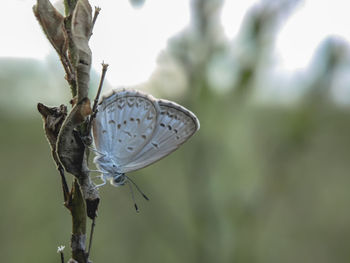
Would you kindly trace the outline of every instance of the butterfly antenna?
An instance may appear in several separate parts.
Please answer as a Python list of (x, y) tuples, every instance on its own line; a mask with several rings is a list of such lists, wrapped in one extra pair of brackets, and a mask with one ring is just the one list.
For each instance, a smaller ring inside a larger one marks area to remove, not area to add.
[(134, 204), (135, 209), (138, 214), (139, 210), (135, 200), (134, 191), (133, 193), (132, 185), (130, 184), (128, 184), (132, 197)]
[(133, 180), (129, 177), (125, 175), (129, 181), (133, 184), (141, 195), (148, 201), (149, 201), (149, 199), (141, 190)]

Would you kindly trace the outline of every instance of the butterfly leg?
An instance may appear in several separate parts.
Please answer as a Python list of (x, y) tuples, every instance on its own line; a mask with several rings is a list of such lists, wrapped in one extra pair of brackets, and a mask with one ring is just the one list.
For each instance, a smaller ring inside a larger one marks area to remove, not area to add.
[(104, 176), (102, 174), (100, 177), (103, 182), (104, 183), (99, 184), (94, 187), (95, 189), (100, 187), (106, 184), (106, 180)]
[(89, 172), (97, 172), (101, 173), (100, 175), (90, 176), (93, 180), (97, 179), (97, 178), (102, 180), (104, 183), (101, 184), (96, 186), (95, 188), (96, 188), (105, 184), (104, 175), (103, 177), (103, 172), (99, 170), (89, 170)]
[[(102, 171), (98, 170), (89, 170), (89, 172), (93, 172), (104, 173)], [(94, 176), (89, 176), (92, 178), (101, 178), (101, 175), (96, 175)]]
[(99, 170), (89, 170), (89, 172), (96, 172), (103, 173), (103, 171)]
[(107, 155), (99, 151), (95, 148), (90, 146), (88, 146), (88, 148), (96, 153), (97, 153), (102, 156), (103, 156), (103, 157)]
[[(91, 176), (92, 179), (97, 179), (98, 178), (102, 180), (101, 177), (101, 175), (94, 175), (96, 176)], [(98, 172), (100, 172), (99, 170)], [(96, 170), (96, 172), (97, 172), (97, 171)]]

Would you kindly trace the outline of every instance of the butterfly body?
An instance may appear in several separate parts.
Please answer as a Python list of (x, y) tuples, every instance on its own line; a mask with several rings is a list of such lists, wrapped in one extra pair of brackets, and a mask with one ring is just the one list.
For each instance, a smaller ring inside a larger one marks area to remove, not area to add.
[(120, 173), (118, 170), (117, 164), (115, 164), (113, 160), (108, 154), (109, 153), (99, 153), (94, 159), (94, 163), (96, 163), (98, 167), (101, 172), (101, 177), (104, 182), (103, 185), (106, 181), (110, 181), (110, 183), (114, 186), (120, 186), (125, 185), (126, 181), (127, 177), (126, 179), (125, 173)]
[(117, 186), (125, 184), (126, 177), (125, 173), (137, 170), (147, 166), (166, 156), (174, 151), (196, 132), (199, 128), (199, 122), (197, 118), (193, 113), (181, 106), (173, 102), (156, 99), (150, 95), (135, 90), (125, 89), (113, 90), (111, 94), (103, 97), (97, 108), (97, 112), (96, 117), (93, 123), (93, 131), (94, 141), (98, 154), (94, 161), (102, 173), (102, 178), (104, 181), (109, 180), (113, 185)]

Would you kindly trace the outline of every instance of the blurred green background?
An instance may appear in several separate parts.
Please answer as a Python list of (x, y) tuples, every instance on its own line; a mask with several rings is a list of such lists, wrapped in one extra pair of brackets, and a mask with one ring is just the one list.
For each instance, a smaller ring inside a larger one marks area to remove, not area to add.
[[(148, 82), (138, 86), (158, 97), (174, 100), (195, 112), (201, 123), (201, 130), (176, 152), (154, 165), (130, 174), (152, 201), (148, 202), (137, 197), (141, 213), (135, 213), (128, 187), (115, 188), (108, 185), (100, 189), (101, 198), (91, 257), (94, 262), (202, 262), (257, 262), (261, 263), (284, 262), (350, 262), (349, 160), (350, 150), (350, 82), (348, 76), (350, 72), (349, 44), (340, 38), (330, 37), (320, 44), (308, 68), (290, 78), (268, 78), (272, 67), (271, 55), (280, 23), (292, 13), (299, 1), (263, 1), (248, 11), (237, 39), (230, 42), (223, 35), (219, 17), (223, 0), (192, 0), (191, 26), (169, 40), (167, 48), (159, 55), (158, 65)], [(36, 112), (36, 102), (54, 105), (69, 101), (69, 91), (56, 55), (52, 54), (43, 62), (28, 59), (0, 58), (0, 120), (1, 200), (0, 253), (2, 262), (59, 262), (57, 246), (66, 245), (65, 254), (68, 260), (71, 218), (63, 203), (59, 177), (50, 155), (50, 150), (43, 133), (41, 117)], [(91, 96), (96, 92), (99, 74), (92, 71)]]

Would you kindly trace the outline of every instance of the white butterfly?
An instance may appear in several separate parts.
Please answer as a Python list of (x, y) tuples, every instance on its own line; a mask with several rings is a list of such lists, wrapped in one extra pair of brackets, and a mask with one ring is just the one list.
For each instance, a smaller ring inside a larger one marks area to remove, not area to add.
[(139, 91), (127, 89), (113, 90), (111, 94), (103, 97), (97, 108), (97, 115), (93, 122), (93, 134), (95, 146), (98, 154), (95, 158), (94, 161), (101, 172), (101, 178), (103, 182), (100, 186), (104, 185), (108, 179), (113, 186), (120, 186), (125, 184), (127, 179), (132, 180), (124, 174), (147, 166), (159, 160), (174, 151), (182, 144), (186, 141), (199, 129), (200, 125), (197, 118), (193, 113), (181, 106), (173, 102), (164, 100), (160, 100)]

